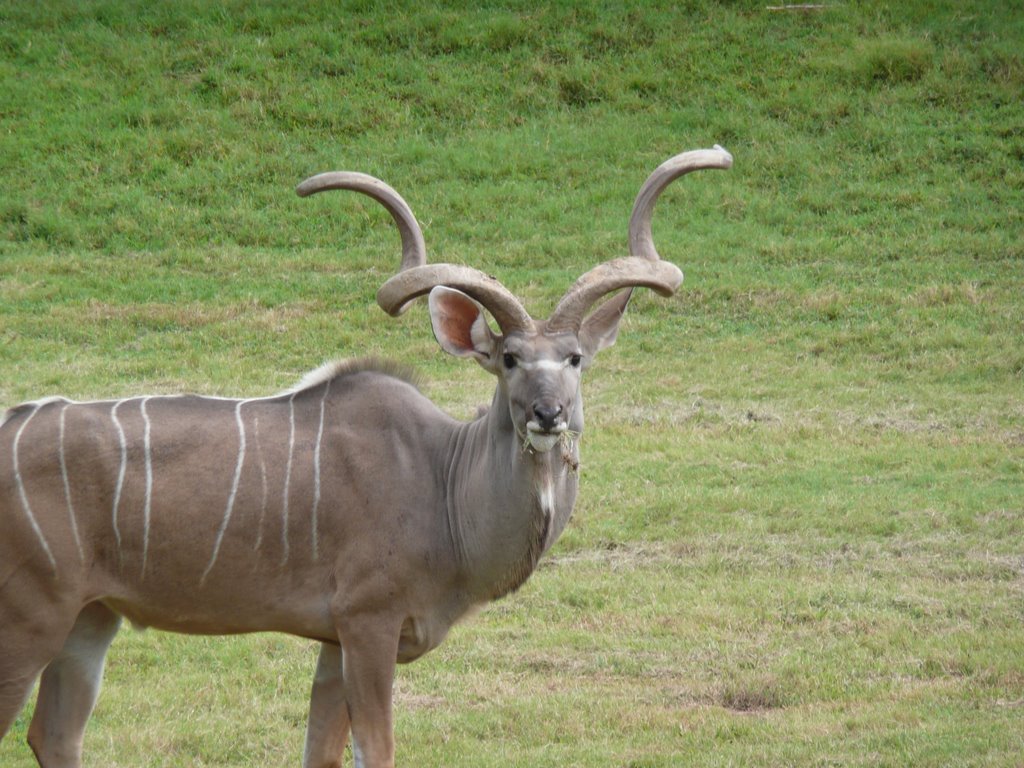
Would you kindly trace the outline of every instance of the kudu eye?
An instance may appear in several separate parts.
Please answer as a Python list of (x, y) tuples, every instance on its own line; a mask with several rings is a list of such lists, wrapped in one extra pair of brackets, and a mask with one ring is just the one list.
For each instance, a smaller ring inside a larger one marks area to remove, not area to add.
[(569, 360), (571, 367), (577, 368), (581, 365), (582, 359), (581, 354), (577, 353), (570, 356)]
[(516, 360), (514, 356), (510, 353), (505, 353), (503, 357), (503, 362), (506, 369), (510, 370), (514, 368), (516, 364)]

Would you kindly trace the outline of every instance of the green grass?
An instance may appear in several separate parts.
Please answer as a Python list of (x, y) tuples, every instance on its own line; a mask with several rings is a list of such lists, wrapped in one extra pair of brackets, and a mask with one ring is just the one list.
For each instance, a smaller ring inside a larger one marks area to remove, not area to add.
[[(653, 222), (659, 250), (687, 274), (678, 300), (637, 295), (619, 342), (588, 374), (582, 499), (556, 551), (520, 592), (455, 630), (442, 648), (400, 672), (396, 690), (400, 765), (667, 767), (683, 765), (1019, 765), (1024, 749), (1024, 90), (1024, 12), (995, 2), (836, 3), (817, 13), (769, 12), (763, 2), (404, 4), (396, 10), (374, 2), (279, 4), (135, 3), (0, 3), (0, 404), (58, 393), (81, 398), (181, 389), (243, 395), (275, 392), (327, 358), (375, 353), (414, 363), (436, 401), (462, 417), (490, 398), (489, 376), (438, 351), (422, 307), (396, 322), (377, 310), (372, 297), (399, 262), (398, 234), (377, 204), (350, 194), (299, 200), (291, 189), (312, 172), (343, 168), (376, 174), (397, 188), (421, 218), (432, 260), (468, 263), (496, 275), (540, 316), (585, 268), (624, 253), (629, 206), (648, 171), (675, 152), (720, 142), (736, 155), (734, 170), (689, 176), (664, 194)], [(315, 652), (306, 641), (270, 636), (212, 640), (122, 631), (110, 654), (105, 690), (86, 737), (88, 766), (297, 766)], [(0, 766), (29, 766), (28, 707), (0, 748)]]

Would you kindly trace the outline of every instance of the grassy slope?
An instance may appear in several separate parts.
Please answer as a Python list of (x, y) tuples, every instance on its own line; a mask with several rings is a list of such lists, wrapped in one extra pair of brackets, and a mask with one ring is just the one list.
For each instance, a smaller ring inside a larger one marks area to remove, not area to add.
[[(306, 174), (337, 167), (373, 172), (398, 188), (420, 217), (434, 259), (469, 263), (496, 274), (541, 314), (581, 270), (623, 252), (628, 207), (646, 172), (675, 151), (720, 142), (737, 156), (734, 171), (689, 177), (664, 195), (654, 222), (659, 249), (688, 273), (679, 301), (638, 297), (624, 333), (589, 376), (584, 491), (575, 519), (553, 556), (521, 593), (455, 631), (446, 646), (399, 675), (399, 756), (402, 765), (1014, 765), (1024, 749), (1019, 727), (1024, 699), (1024, 381), (1024, 165), (1024, 14), (985, 3), (840, 4), (813, 14), (767, 12), (762, 3), (583, 4), (577, 8), (506, 3), (471, 11), (423, 3), (385, 15), (372, 2), (212, 9), (205, 4), (51, 3), (44, 10), (7, 1), (0, 8), (0, 403), (56, 392), (81, 397), (182, 389), (245, 394), (273, 391), (327, 357), (375, 352), (415, 361), (437, 400), (463, 416), (490, 394), (488, 377), (437, 352), (422, 309), (393, 322), (373, 306), (374, 290), (398, 263), (397, 237), (376, 204), (349, 195), (299, 200), (290, 190)], [(91, 765), (296, 765), (313, 651), (289, 638), (203, 639), (121, 633), (86, 745)], [(0, 765), (29, 765), (26, 714), (0, 746)]]

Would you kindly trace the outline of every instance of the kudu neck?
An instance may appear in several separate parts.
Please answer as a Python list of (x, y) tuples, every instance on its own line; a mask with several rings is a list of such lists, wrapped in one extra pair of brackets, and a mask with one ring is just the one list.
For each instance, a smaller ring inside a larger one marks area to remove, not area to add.
[[(499, 383), (489, 412), (473, 422), (463, 425), (457, 438), (448, 477), (448, 509), (454, 547), (461, 564), (467, 588), (479, 599), (495, 599), (517, 589), (533, 571), (541, 555), (552, 545), (567, 523), (574, 504), (577, 490), (578, 436), (544, 453), (536, 452), (526, 446), (512, 419), (503, 385)], [(582, 432), (582, 419), (579, 413), (573, 428)]]

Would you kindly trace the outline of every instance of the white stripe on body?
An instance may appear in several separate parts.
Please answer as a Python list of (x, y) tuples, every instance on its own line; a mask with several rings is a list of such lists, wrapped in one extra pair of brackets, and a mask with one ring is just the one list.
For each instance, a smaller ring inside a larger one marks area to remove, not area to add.
[(56, 561), (47, 541), (32, 511), (20, 471), (18, 457), (18, 448), (20, 440), (27, 426), (38, 412), (41, 406), (37, 403), (35, 407), (26, 418), (16, 433), (12, 446), (12, 458), (14, 474), (23, 510), (49, 561), (55, 573), (58, 571)]
[(112, 523), (118, 550), (119, 561), (122, 561), (122, 542), (119, 527), (119, 509), (121, 496), (127, 468), (127, 450), (126, 437), (122, 426), (117, 417), (117, 410), (126, 400), (115, 401), (111, 410), (111, 417), (118, 433), (121, 458), (112, 511)]
[(266, 468), (260, 436), (259, 422), (259, 418), (257, 415), (254, 420), (254, 426), (257, 456), (259, 464), (262, 490), (260, 514), (257, 530), (257, 536), (254, 549), (258, 551), (261, 546), (263, 538), (263, 530), (267, 508), (268, 496), (268, 482)]
[(242, 405), (249, 401), (242, 400), (237, 402), (235, 409), (235, 417), (238, 429), (239, 439), (239, 449), (233, 481), (221, 525), (217, 535), (211, 559), (200, 580), (200, 584), (203, 584), (213, 567), (218, 557), (223, 538), (233, 513), (246, 453), (246, 436), (244, 424), (241, 414)]
[(282, 544), (283, 548), (282, 565), (286, 564), (290, 556), (288, 535), (289, 513), (289, 500), (290, 484), (295, 442), (295, 424), (294, 401), (297, 392), (293, 392), (289, 398), (289, 408), (290, 430), (288, 456), (286, 468), (286, 474), (284, 484), (282, 510)]
[(77, 525), (77, 521), (72, 500), (70, 483), (65, 454), (65, 428), (66, 410), (72, 403), (65, 403), (61, 409), (59, 419), (59, 460), (70, 525), (76, 543), (81, 563), (85, 561), (84, 552)]
[(318, 511), (321, 495), (321, 447), (324, 430), (325, 416), (325, 404), (329, 393), (331, 381), (327, 380), (325, 390), (320, 402), (319, 424), (316, 444), (314, 452), (314, 495), (312, 509), (312, 545), (314, 562), (318, 559)]
[(145, 474), (146, 479), (143, 515), (144, 526), (143, 543), (142, 576), (145, 576), (148, 554), (152, 498), (153, 478), (151, 443), (151, 423), (145, 406), (151, 397), (144, 397), (140, 404), (140, 410), (144, 423), (144, 440)]

